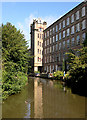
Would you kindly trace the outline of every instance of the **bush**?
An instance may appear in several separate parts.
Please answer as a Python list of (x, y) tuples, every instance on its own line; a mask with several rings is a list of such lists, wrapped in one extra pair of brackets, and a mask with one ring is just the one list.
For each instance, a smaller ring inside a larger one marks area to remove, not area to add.
[(34, 73), (40, 73), (40, 71), (34, 71)]
[(20, 72), (18, 72), (18, 73), (14, 75), (5, 71), (3, 71), (2, 78), (2, 99), (6, 99), (7, 97), (13, 94), (19, 93), (25, 85), (27, 81), (28, 80), (26, 75), (24, 73)]
[(86, 86), (87, 82), (86, 83), (87, 79), (87, 76), (86, 78), (87, 74), (87, 67), (77, 67), (79, 68), (72, 69), (70, 70), (68, 75), (66, 75), (65, 80), (66, 78), (66, 82), (69, 88), (70, 86), (71, 88), (73, 93), (78, 93), (78, 94), (87, 96), (86, 90)]
[(63, 71), (57, 71), (53, 73), (54, 79), (55, 79), (59, 80), (63, 78), (64, 74)]

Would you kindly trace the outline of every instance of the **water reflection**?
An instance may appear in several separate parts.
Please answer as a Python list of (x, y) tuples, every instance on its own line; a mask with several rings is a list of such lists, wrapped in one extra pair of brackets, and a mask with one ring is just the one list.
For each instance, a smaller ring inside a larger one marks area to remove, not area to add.
[[(73, 94), (72, 94), (70, 89), (66, 88), (64, 88), (60, 81), (41, 79), (43, 78), (30, 78), (29, 81), (29, 83), (24, 89), (21, 93), (13, 96), (11, 96), (4, 102), (3, 107), (2, 113), (4, 118), (84, 118), (85, 116), (85, 97)], [(64, 89), (66, 89), (66, 92), (64, 92)]]
[(43, 116), (43, 112), (42, 99), (42, 83), (39, 78), (36, 78), (34, 81), (34, 114), (35, 112), (34, 118), (42, 118)]

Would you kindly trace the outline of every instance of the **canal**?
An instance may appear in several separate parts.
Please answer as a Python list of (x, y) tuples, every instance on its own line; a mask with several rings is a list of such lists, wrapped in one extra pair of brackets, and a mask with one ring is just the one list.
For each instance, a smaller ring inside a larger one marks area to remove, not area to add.
[(10, 96), (8, 99), (3, 102), (2, 107), (2, 117), (5, 118), (85, 118), (85, 97), (74, 94), (72, 94), (71, 89), (68, 88), (67, 87), (65, 92), (64, 89), (60, 81), (44, 79), (40, 78), (31, 77), (30, 79), (29, 77), (29, 82), (22, 91), (21, 93), (14, 95)]

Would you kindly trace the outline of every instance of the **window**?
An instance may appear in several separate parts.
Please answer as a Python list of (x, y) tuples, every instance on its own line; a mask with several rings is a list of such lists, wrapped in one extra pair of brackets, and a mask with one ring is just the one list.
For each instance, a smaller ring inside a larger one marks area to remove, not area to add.
[(56, 52), (58, 49), (58, 44), (56, 44)]
[(65, 31), (63, 31), (63, 39), (65, 36)]
[(47, 48), (47, 53), (49, 53), (49, 48)]
[(38, 55), (39, 53), (39, 48), (38, 50)]
[(41, 38), (41, 33), (40, 35), (40, 40)]
[(80, 23), (76, 24), (76, 32), (80, 31), (80, 24), (78, 24)]
[(63, 60), (65, 60), (65, 51), (63, 54)]
[(42, 30), (42, 28), (39, 28), (40, 33)]
[(41, 46), (41, 41), (40, 43), (40, 48)]
[(41, 51), (40, 49), (40, 53), (41, 55)]
[(58, 65), (56, 65), (56, 72), (58, 69)]
[(71, 29), (71, 34), (74, 34), (74, 26), (72, 26)]
[(53, 35), (53, 42), (55, 42), (55, 37)]
[(48, 71), (48, 65), (47, 67), (47, 73)]
[(51, 61), (51, 55), (50, 57), (50, 63)]
[(49, 57), (47, 55), (47, 64), (49, 61)]
[(56, 35), (56, 41), (58, 41), (58, 35)]
[(42, 40), (43, 38), (43, 33), (42, 35)]
[(45, 39), (46, 37), (46, 32), (45, 34)]
[(86, 23), (84, 19), (82, 22), (82, 29), (85, 29), (86, 27)]
[(47, 31), (47, 37), (49, 37), (49, 31)]
[(71, 45), (74, 46), (74, 36), (71, 40)]
[(45, 64), (46, 62), (46, 56), (45, 58)]
[(54, 44), (53, 46), (53, 53), (54, 51)]
[(45, 50), (45, 55), (46, 53), (46, 48)]
[(67, 25), (69, 25), (69, 16), (67, 19)]
[(67, 32), (67, 36), (69, 36), (69, 31), (70, 29), (68, 27)]
[(51, 64), (50, 66), (50, 74), (51, 72)]
[(49, 45), (49, 38), (47, 41), (47, 45)]
[(61, 61), (61, 54), (59, 52), (59, 61)]
[(65, 19), (63, 22), (63, 29), (65, 26)]
[(46, 45), (46, 40), (45, 42), (45, 47)]
[(71, 17), (71, 23), (75, 22), (74, 21), (74, 13)]
[(80, 37), (79, 34), (76, 38), (76, 42), (78, 46), (80, 43)]
[(53, 26), (53, 35), (55, 32), (55, 28)]
[(70, 40), (67, 40), (67, 48), (69, 48), (70, 44)]
[(65, 49), (65, 41), (63, 41), (63, 49)]
[(39, 39), (39, 35), (38, 33), (38, 37)]
[(38, 63), (39, 61), (39, 56), (38, 58)]
[(82, 43), (83, 43), (86, 37), (86, 33), (83, 33), (82, 36)]
[(59, 33), (59, 40), (61, 40), (61, 33)]
[(82, 17), (85, 16), (85, 7), (83, 7), (82, 10)]
[(39, 42), (38, 40), (38, 44), (39, 46)]
[(59, 51), (61, 48), (61, 43), (59, 43)]
[(52, 42), (52, 38), (50, 38), (50, 45)]
[(59, 31), (61, 28), (61, 22), (59, 25)]
[(51, 49), (52, 49), (50, 45), (50, 52), (51, 54)]
[(54, 54), (52, 57), (53, 63), (54, 61)]
[(79, 11), (77, 11), (76, 14), (76, 20), (80, 19), (79, 18)]
[(56, 33), (58, 30), (58, 25), (56, 25)]
[(50, 35), (52, 35), (52, 29), (50, 29)]
[(45, 65), (44, 70), (46, 73), (46, 67)]

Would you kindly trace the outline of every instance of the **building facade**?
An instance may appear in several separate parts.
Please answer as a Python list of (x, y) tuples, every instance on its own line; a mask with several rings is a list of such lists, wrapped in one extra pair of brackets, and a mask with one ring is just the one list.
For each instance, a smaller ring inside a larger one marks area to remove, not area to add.
[(33, 20), (33, 22), (30, 27), (31, 28), (30, 32), (31, 36), (31, 52), (34, 57), (33, 59), (32, 66), (32, 70), (35, 71), (40, 71), (41, 73), (42, 69), (42, 59), (43, 55), (42, 57), (43, 49), (43, 30), (47, 29), (46, 28), (47, 23), (46, 22), (42, 22), (40, 18), (38, 20), (34, 19), (36, 20)]
[(44, 68), (43, 68), (45, 72), (50, 72), (50, 73), (58, 70), (62, 70), (63, 61), (65, 58), (65, 53), (69, 51), (71, 49), (77, 49), (81, 48), (81, 44), (82, 44), (85, 38), (87, 30), (87, 2), (83, 2), (71, 10), (66, 14), (59, 19), (47, 28), (44, 30), (44, 34), (43, 51), (43, 64)]

